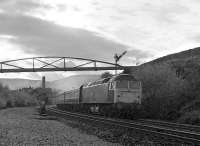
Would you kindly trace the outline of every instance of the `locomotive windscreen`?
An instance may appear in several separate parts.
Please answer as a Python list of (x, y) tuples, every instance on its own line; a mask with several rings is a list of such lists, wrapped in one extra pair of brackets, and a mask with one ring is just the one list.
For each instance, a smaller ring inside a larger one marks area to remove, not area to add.
[(136, 81), (129, 81), (129, 88), (134, 89), (139, 89), (140, 87), (140, 82)]
[(116, 81), (120, 81), (125, 80), (132, 81), (136, 81), (136, 78), (135, 80), (134, 76), (126, 74), (121, 74), (123, 75), (118, 75), (112, 78), (114, 79), (111, 80)]
[(114, 82), (116, 82), (116, 88), (121, 89), (129, 89), (127, 88), (132, 89), (139, 89), (140, 87), (140, 82), (137, 81), (134, 77), (134, 76), (126, 74), (122, 74), (124, 75), (119, 75), (114, 77), (112, 80)]

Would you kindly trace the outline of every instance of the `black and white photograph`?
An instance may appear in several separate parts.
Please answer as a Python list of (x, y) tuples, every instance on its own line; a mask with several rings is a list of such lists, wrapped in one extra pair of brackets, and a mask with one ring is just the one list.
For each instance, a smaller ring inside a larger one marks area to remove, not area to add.
[(0, 0), (0, 146), (196, 146), (200, 145), (200, 0)]

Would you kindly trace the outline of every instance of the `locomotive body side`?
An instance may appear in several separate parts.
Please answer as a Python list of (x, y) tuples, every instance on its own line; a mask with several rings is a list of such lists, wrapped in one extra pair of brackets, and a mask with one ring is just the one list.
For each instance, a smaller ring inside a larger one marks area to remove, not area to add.
[(83, 97), (82, 99), (82, 103), (90, 103), (103, 104), (101, 103), (105, 104), (112, 103), (114, 102), (114, 98), (111, 96), (109, 96), (108, 89), (109, 91), (108, 86), (110, 84), (106, 83), (100, 83), (98, 84), (99, 83), (91, 85), (84, 87), (83, 88), (82, 93)]
[(121, 74), (113, 77), (104, 79), (85, 85), (83, 85), (78, 89), (73, 90), (65, 92), (64, 97), (59, 97), (59, 103), (74, 104), (107, 104), (128, 103), (141, 103), (142, 93), (142, 91), (141, 82), (135, 79), (134, 76), (126, 74)]
[(100, 80), (80, 86), (79, 89), (68, 91), (64, 93), (64, 96), (57, 98), (59, 99), (59, 103), (57, 105), (58, 108), (69, 111), (74, 111), (88, 113), (96, 113), (107, 116), (113, 116), (127, 118), (127, 116), (131, 117), (132, 118), (136, 118), (137, 116), (138, 110), (140, 107), (142, 95), (142, 91), (141, 82), (135, 79), (134, 76), (127, 74), (120, 74), (109, 78), (108, 78)]

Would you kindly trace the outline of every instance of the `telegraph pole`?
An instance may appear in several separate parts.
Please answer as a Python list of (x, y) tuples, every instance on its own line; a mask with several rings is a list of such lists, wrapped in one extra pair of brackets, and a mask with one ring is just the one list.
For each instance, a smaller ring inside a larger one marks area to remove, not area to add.
[(45, 76), (43, 76), (42, 79), (42, 88), (45, 89)]

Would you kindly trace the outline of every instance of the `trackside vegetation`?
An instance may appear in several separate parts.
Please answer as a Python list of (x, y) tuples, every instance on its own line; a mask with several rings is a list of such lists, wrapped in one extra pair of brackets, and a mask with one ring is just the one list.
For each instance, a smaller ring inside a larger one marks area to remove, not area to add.
[(142, 113), (143, 118), (148, 118), (164, 120), (174, 121), (182, 123), (195, 124), (200, 125), (200, 66), (198, 62), (194, 60), (190, 60), (179, 62), (155, 63), (148, 64), (141, 66), (139, 70), (135, 74), (142, 82), (143, 97), (142, 102), (142, 109), (143, 115)]
[[(50, 98), (54, 96), (55, 96), (56, 93), (50, 88), (46, 88), (45, 90), (41, 88), (34, 88), (28, 87), (30, 88), (24, 88), (16, 90), (11, 90), (7, 87), (6, 87), (1, 84), (0, 85), (0, 109), (11, 107), (17, 107), (32, 106), (39, 105), (39, 103), (41, 100), (45, 100), (42, 98), (46, 98), (46, 97)], [(50, 104), (50, 99), (49, 102)]]

